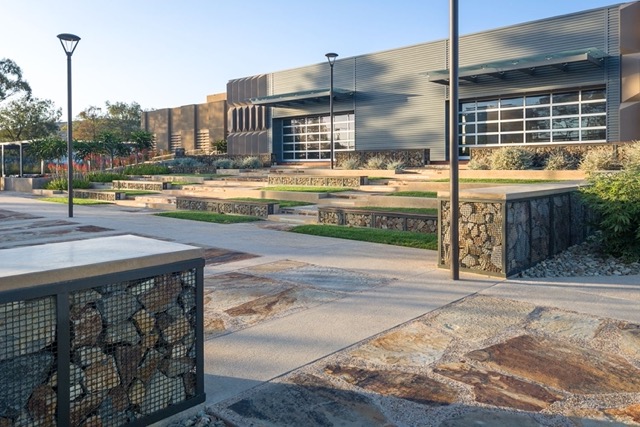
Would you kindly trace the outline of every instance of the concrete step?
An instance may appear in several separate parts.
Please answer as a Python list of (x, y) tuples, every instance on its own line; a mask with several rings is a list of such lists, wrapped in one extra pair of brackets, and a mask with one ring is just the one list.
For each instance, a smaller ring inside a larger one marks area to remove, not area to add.
[(272, 221), (279, 222), (294, 224), (317, 224), (317, 216), (305, 215), (280, 214), (279, 214), (268, 215), (268, 220)]

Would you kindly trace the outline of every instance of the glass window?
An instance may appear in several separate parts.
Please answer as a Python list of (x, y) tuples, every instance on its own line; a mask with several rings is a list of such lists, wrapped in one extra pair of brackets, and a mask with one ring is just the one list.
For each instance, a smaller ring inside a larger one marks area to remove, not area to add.
[(606, 140), (606, 129), (596, 129), (594, 130), (583, 130), (582, 133), (582, 140), (586, 140), (590, 141), (597, 140)]
[(553, 129), (569, 129), (578, 128), (579, 126), (579, 120), (577, 117), (575, 117), (570, 118), (552, 119), (552, 125)]
[(476, 105), (477, 105), (477, 110), (481, 110), (492, 109), (498, 108), (499, 102), (499, 100), (495, 99), (497, 100), (478, 101)]
[(516, 98), (500, 99), (500, 107), (503, 108), (515, 107), (519, 107), (523, 106), (524, 102), (524, 100), (522, 97), (520, 97)]
[(577, 104), (571, 104), (569, 105), (553, 106), (552, 109), (552, 115), (554, 116), (577, 115), (579, 112), (579, 105)]
[(602, 88), (581, 91), (576, 90), (537, 94), (520, 97), (508, 97), (477, 101), (464, 101), (460, 102), (459, 121), (459, 145), (500, 144), (541, 143), (589, 140), (589, 141), (606, 139), (606, 91)]
[[(283, 134), (282, 138), (283, 160), (291, 161), (296, 160), (320, 160), (330, 158), (330, 122), (329, 115), (315, 116), (283, 119)], [(355, 146), (354, 141), (354, 114), (342, 113), (334, 116), (334, 148), (342, 150), (353, 150)], [(285, 152), (290, 153), (285, 156)]]
[(498, 142), (498, 137), (497, 133), (492, 135), (477, 135), (477, 144), (497, 144)]
[(502, 121), (503, 120), (507, 120), (522, 119), (523, 117), (523, 110), (521, 109), (513, 109), (509, 110), (502, 110), (500, 116)]
[(527, 106), (534, 105), (542, 105), (549, 104), (550, 102), (550, 95), (546, 94), (548, 95), (528, 96), (525, 98), (526, 102), (525, 102)]
[(526, 133), (526, 138), (527, 142), (535, 143), (550, 142), (551, 140), (551, 136), (550, 132), (535, 132), (531, 133)]
[(477, 133), (498, 132), (498, 127), (499, 123), (498, 122), (495, 122), (491, 123), (478, 123), (477, 128)]
[(524, 141), (524, 137), (522, 133), (516, 133), (510, 134), (502, 134), (501, 137), (501, 143), (504, 144), (508, 144), (523, 143)]
[(582, 104), (582, 114), (593, 114), (606, 113), (606, 103), (596, 102), (594, 103), (586, 103)]
[(499, 111), (484, 111), (480, 112), (480, 110), (477, 114), (477, 121), (481, 121), (498, 120), (499, 118)]
[(548, 120), (527, 120), (526, 123), (526, 130), (537, 130), (550, 129), (550, 121)]
[(522, 131), (523, 129), (523, 122), (521, 121), (515, 121), (511, 122), (502, 122), (500, 127), (500, 131), (503, 132), (507, 132)]
[(606, 97), (606, 93), (604, 89), (596, 89), (594, 90), (590, 90), (582, 91), (582, 99), (583, 101), (605, 99)]
[(546, 117), (550, 116), (550, 107), (537, 107), (533, 108), (527, 108), (526, 111), (526, 118)]
[(568, 92), (566, 93), (559, 93), (553, 94), (553, 103), (555, 104), (562, 103), (575, 102), (579, 101), (579, 92)]
[(604, 115), (598, 115), (600, 116), (595, 116), (583, 117), (582, 120), (582, 126), (583, 128), (594, 127), (602, 127), (606, 126), (606, 116)]
[(566, 141), (577, 141), (579, 140), (580, 132), (576, 130), (571, 130), (573, 131), (564, 131), (562, 132), (554, 131), (552, 137), (553, 135), (553, 141), (555, 142)]

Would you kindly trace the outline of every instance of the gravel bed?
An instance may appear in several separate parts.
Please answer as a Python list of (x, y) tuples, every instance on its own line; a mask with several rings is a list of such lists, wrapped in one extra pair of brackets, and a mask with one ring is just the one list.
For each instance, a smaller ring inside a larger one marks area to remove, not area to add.
[(588, 241), (581, 244), (573, 246), (556, 256), (518, 274), (516, 277), (527, 278), (562, 277), (597, 276), (611, 276), (640, 275), (640, 262), (626, 263), (621, 259), (602, 254), (601, 246), (597, 242)]

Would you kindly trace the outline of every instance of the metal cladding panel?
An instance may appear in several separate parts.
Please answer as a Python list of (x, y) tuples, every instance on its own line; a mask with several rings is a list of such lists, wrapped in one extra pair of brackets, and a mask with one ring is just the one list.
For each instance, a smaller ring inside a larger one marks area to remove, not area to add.
[[(319, 89), (326, 89), (330, 87), (330, 65), (325, 62), (300, 68), (277, 72), (272, 74), (272, 83), (269, 95), (289, 93)], [(334, 65), (334, 88), (356, 91), (354, 78), (355, 58), (348, 58), (343, 60), (337, 59)], [(329, 113), (329, 102), (318, 104), (310, 104), (300, 108), (272, 108), (272, 117), (277, 118)], [(343, 100), (334, 102), (334, 113), (353, 111), (355, 107), (352, 100)]]
[(424, 73), (429, 70), (445, 68), (445, 41), (435, 42), (357, 57), (356, 72), (357, 91), (356, 96), (356, 150), (376, 150), (429, 148), (432, 160), (446, 160), (445, 125), (446, 112), (445, 97), (445, 88), (441, 85), (430, 83)]
[(620, 40), (620, 10), (617, 6), (606, 9), (607, 15), (607, 51), (610, 55), (605, 65), (607, 73), (606, 77), (607, 81), (607, 141), (614, 142), (620, 141), (620, 116), (621, 94), (621, 73)]

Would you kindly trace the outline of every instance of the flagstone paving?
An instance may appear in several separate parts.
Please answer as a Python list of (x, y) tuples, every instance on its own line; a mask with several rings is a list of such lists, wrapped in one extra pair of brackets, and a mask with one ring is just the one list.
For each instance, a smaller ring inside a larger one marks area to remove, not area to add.
[(309, 425), (406, 426), (455, 426), (478, 425), (505, 426), (583, 426), (640, 425), (640, 325), (504, 299), (477, 295), (471, 296), (337, 353), (212, 407), (213, 413), (236, 425), (287, 426)]
[[(343, 298), (349, 294), (389, 283), (389, 279), (354, 272), (342, 269), (322, 267), (301, 262), (282, 260), (248, 267), (230, 272), (208, 275), (204, 279), (204, 328), (207, 339), (246, 328), (264, 321), (281, 317), (321, 304)], [(239, 255), (239, 259), (248, 259)]]

